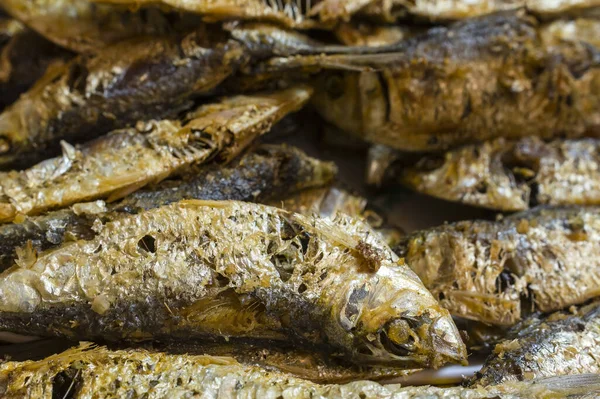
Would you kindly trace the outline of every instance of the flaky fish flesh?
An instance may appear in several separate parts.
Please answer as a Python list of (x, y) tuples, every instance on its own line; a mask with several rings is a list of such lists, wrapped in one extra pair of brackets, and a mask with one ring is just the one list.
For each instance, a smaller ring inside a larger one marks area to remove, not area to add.
[(186, 28), (192, 28), (199, 23), (199, 19), (195, 19), (188, 16), (169, 15), (156, 8), (147, 8), (137, 11), (130, 11), (125, 8), (111, 5), (101, 5), (89, 0), (0, 0), (0, 7), (17, 19), (52, 42), (76, 52), (83, 53), (96, 52), (102, 48), (120, 41), (138, 36), (151, 35), (164, 35), (179, 31)]
[(583, 41), (563, 41), (555, 45), (546, 45), (540, 37), (538, 22), (520, 12), (498, 14), (457, 23), (447, 28), (437, 27), (392, 46), (396, 52), (369, 56), (369, 63), (378, 71), (368, 73), (348, 72), (322, 73), (315, 84), (316, 91), (313, 100), (316, 110), (329, 122), (368, 141), (412, 152), (442, 150), (459, 145), (500, 137), (512, 139), (535, 136), (547, 139), (555, 137), (578, 137), (600, 133), (600, 50)]
[(364, 223), (346, 216), (334, 220), (309, 217), (262, 205), (229, 201), (208, 201), (190, 200), (162, 207), (94, 226), (95, 237), (65, 244), (15, 265), (0, 275), (0, 330), (37, 335), (118, 341), (152, 340), (165, 341), (196, 340), (252, 340), (275, 345), (278, 341), (318, 348), (362, 365), (370, 364), (409, 368), (465, 361), (465, 347), (447, 310), (440, 307), (416, 276)]
[(503, 211), (515, 211), (528, 209), (532, 205), (540, 204), (551, 205), (600, 205), (600, 141), (596, 139), (557, 140), (546, 142), (533, 136), (516, 141), (499, 139), (459, 148), (442, 155), (427, 155), (411, 166), (392, 167), (392, 174), (398, 175), (388, 178), (397, 180), (416, 191), (447, 200)]
[(308, 66), (346, 67), (340, 63), (350, 63), (354, 57), (345, 57), (343, 62), (337, 57), (332, 64), (323, 53), (338, 52), (352, 53), (361, 49), (344, 46), (320, 46), (302, 35), (273, 27), (252, 25), (225, 31), (216, 26), (203, 26), (182, 37), (176, 35), (133, 39), (107, 47), (92, 55), (81, 55), (64, 66), (50, 71), (30, 90), (25, 93), (0, 115), (0, 168), (26, 165), (49, 156), (44, 152), (58, 152), (60, 140), (76, 143), (92, 139), (110, 131), (131, 126), (138, 122), (172, 117), (191, 106), (190, 101), (197, 96), (213, 94), (217, 86), (234, 73), (257, 62), (276, 56), (284, 58), (302, 53), (304, 57), (292, 57), (294, 65), (270, 65), (271, 70), (263, 73), (263, 78), (270, 76), (273, 70)]
[(63, 207), (79, 202), (106, 198), (109, 202), (121, 198), (134, 191), (151, 183), (156, 183), (190, 166), (216, 158), (226, 162), (234, 158), (258, 136), (268, 131), (272, 125), (288, 113), (297, 110), (309, 99), (311, 92), (310, 88), (300, 86), (276, 92), (224, 98), (219, 102), (201, 106), (189, 114), (184, 121), (172, 120), (141, 122), (134, 128), (115, 131), (79, 148), (73, 147), (63, 142), (63, 156), (47, 160), (27, 170), (0, 173), (0, 222), (11, 221), (20, 214), (29, 215)]
[(111, 351), (103, 347), (94, 347), (89, 344), (83, 344), (78, 348), (71, 349), (40, 361), (10, 362), (0, 365), (0, 393), (7, 399), (27, 397), (46, 398), (70, 398), (74, 399), (98, 397), (109, 398), (167, 398), (201, 397), (208, 399), (230, 399), (239, 398), (254, 399), (273, 398), (298, 399), (302, 398), (329, 399), (501, 399), (533, 398), (542, 399), (578, 397), (600, 393), (600, 378), (592, 374), (538, 380), (534, 382), (513, 382), (491, 387), (471, 389), (467, 388), (405, 387), (398, 385), (383, 385), (370, 381), (357, 381), (342, 385), (319, 385), (284, 374), (265, 370), (257, 367), (245, 366), (228, 357), (174, 355), (138, 350)]
[(563, 311), (548, 315), (534, 315), (515, 326), (507, 335), (506, 339), (497, 345), (492, 354), (486, 361), (483, 367), (471, 381), (471, 385), (487, 386), (512, 381), (520, 381), (552, 376), (589, 373), (600, 374), (599, 354), (600, 342), (600, 302), (595, 302), (577, 309), (572, 308), (567, 311)]
[(77, 204), (70, 208), (49, 212), (43, 215), (24, 218), (18, 222), (0, 225), (0, 272), (14, 264), (18, 252), (26, 256), (55, 247), (66, 241), (92, 238), (94, 234), (93, 227), (96, 219), (110, 220), (117, 218), (124, 213), (136, 213), (186, 199), (221, 200), (234, 200), (260, 202), (272, 201), (276, 202), (297, 191), (330, 184), (336, 172), (335, 165), (308, 157), (302, 152), (292, 147), (263, 145), (227, 165), (216, 163), (194, 167), (178, 180), (166, 180), (154, 187), (137, 191), (129, 195), (120, 201), (108, 204), (103, 203)]
[(523, 318), (531, 310), (548, 312), (562, 309), (571, 305), (579, 304), (600, 295), (600, 269), (597, 243), (600, 238), (600, 209), (595, 207), (583, 207), (547, 208), (542, 207), (507, 217), (499, 221), (465, 221), (446, 225), (410, 234), (395, 250), (417, 274), (435, 297), (455, 316), (496, 325), (511, 326)]
[(343, 189), (336, 187), (321, 187), (302, 191), (290, 196), (274, 199), (268, 202), (269, 205), (276, 206), (297, 213), (308, 215), (316, 215), (323, 218), (334, 218), (340, 213), (366, 221), (384, 240), (388, 246), (392, 247), (399, 244), (402, 238), (405, 234), (399, 227), (390, 225), (383, 214), (375, 210), (369, 205), (366, 198), (351, 193)]
[(600, 49), (600, 19), (596, 18), (577, 18), (575, 19), (565, 19), (556, 21), (543, 26), (540, 33), (544, 42), (548, 45), (554, 45), (558, 44), (562, 41), (585, 42)]
[(43, 76), (47, 68), (51, 66), (57, 67), (71, 58), (73, 54), (49, 42), (17, 21), (9, 18), (0, 17), (0, 110), (11, 104), (24, 92), (31, 88), (38, 79)]

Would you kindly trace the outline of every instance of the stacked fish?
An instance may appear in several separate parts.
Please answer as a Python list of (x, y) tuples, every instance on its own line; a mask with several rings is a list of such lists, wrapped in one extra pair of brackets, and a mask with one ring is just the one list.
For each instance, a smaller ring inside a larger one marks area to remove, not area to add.
[[(0, 331), (56, 339), (49, 357), (0, 363), (0, 396), (7, 398), (547, 398), (600, 396), (600, 210), (600, 57), (600, 1), (589, 0), (0, 0), (0, 256)], [(302, 135), (300, 118), (355, 140), (368, 154), (367, 182), (384, 191), (397, 183), (433, 197), (506, 213), (494, 219), (462, 221), (404, 234), (371, 209), (366, 200), (339, 188), (336, 165), (269, 139), (283, 125), (295, 125), (292, 135)], [(383, 385), (382, 381), (453, 363), (465, 364), (474, 352), (489, 356), (480, 371), (457, 387)]]

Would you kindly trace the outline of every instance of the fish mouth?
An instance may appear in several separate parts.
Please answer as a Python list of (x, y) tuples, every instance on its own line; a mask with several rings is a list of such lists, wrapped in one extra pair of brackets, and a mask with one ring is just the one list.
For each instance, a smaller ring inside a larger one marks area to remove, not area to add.
[(437, 368), (447, 363), (465, 363), (467, 354), (465, 346), (455, 325), (447, 317), (440, 317), (432, 320), (426, 314), (419, 317), (402, 317), (388, 322), (385, 327), (380, 330), (375, 339), (363, 343), (355, 356), (355, 361), (390, 366), (413, 367), (430, 367)]

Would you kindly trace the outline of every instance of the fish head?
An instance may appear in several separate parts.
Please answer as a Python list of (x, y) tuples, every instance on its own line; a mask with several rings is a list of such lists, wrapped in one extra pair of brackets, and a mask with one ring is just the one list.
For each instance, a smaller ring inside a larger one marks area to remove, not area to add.
[[(379, 269), (375, 276), (360, 286), (355, 286), (349, 294), (344, 312), (353, 329), (356, 350), (352, 357), (359, 363), (368, 363), (373, 362), (392, 366), (411, 367), (438, 367), (446, 363), (460, 363), (466, 361), (466, 349), (459, 332), (447, 310), (441, 307), (412, 271), (404, 266), (385, 266)], [(358, 312), (351, 321), (353, 311)]]
[(361, 135), (363, 128), (360, 88), (359, 85), (360, 73), (354, 72), (327, 72), (316, 76), (314, 85), (315, 91), (312, 102), (316, 109), (323, 118), (346, 132)]

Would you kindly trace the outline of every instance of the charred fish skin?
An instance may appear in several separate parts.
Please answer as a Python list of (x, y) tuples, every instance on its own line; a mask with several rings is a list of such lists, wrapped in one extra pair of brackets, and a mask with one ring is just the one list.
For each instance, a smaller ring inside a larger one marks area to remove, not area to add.
[[(597, 241), (600, 227), (598, 216), (600, 211), (597, 207), (541, 207), (507, 217), (500, 221), (464, 221), (414, 233), (404, 240), (395, 250), (417, 274), (432, 293), (455, 316), (499, 326), (512, 326), (523, 318), (528, 308), (545, 312), (556, 311), (572, 305), (580, 304), (598, 295)], [(521, 305), (524, 298), (530, 303), (526, 306)]]
[(498, 384), (510, 381), (520, 381), (552, 376), (589, 373), (599, 374), (600, 370), (597, 360), (600, 340), (600, 303), (596, 302), (578, 308), (546, 315), (533, 315), (513, 327), (504, 341), (496, 345), (493, 353), (486, 361), (483, 367), (470, 382), (472, 386), (482, 386)]
[(288, 113), (295, 111), (308, 101), (311, 91), (309, 87), (297, 86), (281, 91), (229, 97), (214, 103), (200, 106), (182, 120), (165, 120), (138, 123), (135, 128), (119, 130), (95, 140), (77, 149), (63, 142), (63, 156), (45, 161), (29, 169), (0, 174), (0, 221), (11, 221), (19, 215), (32, 215), (80, 202), (98, 199), (116, 200), (151, 183), (156, 183), (189, 167), (214, 159), (225, 162), (232, 160), (256, 138), (270, 130), (271, 126)]
[(600, 164), (599, 156), (600, 142), (594, 138), (566, 140), (562, 139), (545, 142), (535, 137), (529, 137), (516, 141), (510, 141), (499, 139), (455, 149), (443, 155), (427, 155), (411, 166), (393, 167), (396, 180), (418, 192), (451, 201), (502, 211), (517, 211), (529, 209), (531, 205), (600, 205), (600, 175), (598, 171)]
[[(13, 266), (0, 276), (0, 329), (40, 335), (115, 341), (200, 339), (216, 341), (220, 338), (280, 341), (320, 347), (339, 353), (359, 364), (373, 364), (410, 368), (426, 365), (436, 367), (449, 361), (463, 361), (466, 355), (464, 345), (447, 311), (441, 308), (413, 273), (362, 222), (345, 217), (334, 220), (312, 218), (269, 207), (249, 203), (197, 201), (193, 200), (170, 205), (95, 226), (96, 238), (68, 243), (23, 262), (28, 267)], [(38, 285), (37, 281), (50, 278), (52, 287)]]
[(2, 45), (0, 53), (0, 110), (16, 101), (21, 94), (31, 88), (34, 84), (45, 72), (48, 67), (58, 65), (73, 57), (73, 54), (51, 43), (13, 19), (0, 17), (0, 41)]
[(214, 164), (202, 168), (198, 166), (189, 170), (181, 180), (165, 181), (152, 188), (139, 190), (116, 202), (104, 207), (77, 205), (72, 208), (55, 211), (39, 216), (28, 217), (18, 222), (0, 225), (0, 273), (14, 264), (18, 251), (29, 251), (24, 253), (31, 254), (51, 249), (65, 242), (80, 239), (90, 239), (94, 237), (93, 227), (96, 219), (110, 220), (118, 217), (123, 213), (136, 213), (186, 199), (217, 200), (233, 200), (259, 202), (274, 201), (296, 191), (324, 185), (331, 183), (337, 171), (335, 164), (319, 161), (309, 157), (301, 151), (292, 147), (263, 145), (228, 165)]
[(282, 397), (288, 399), (304, 398), (339, 399), (385, 399), (389, 398), (408, 399), (489, 399), (495, 398), (510, 399), (524, 398), (578, 397), (600, 391), (600, 383), (597, 375), (570, 376), (539, 380), (533, 383), (521, 382), (510, 383), (493, 387), (482, 387), (473, 389), (457, 387), (441, 388), (427, 386), (417, 387), (402, 387), (398, 385), (383, 385), (370, 381), (357, 381), (342, 385), (320, 385), (279, 373), (237, 363), (234, 359), (227, 357), (188, 355), (172, 355), (142, 350), (124, 350), (112, 351), (102, 347), (93, 347), (89, 344), (83, 344), (78, 348), (74, 348), (39, 361), (9, 362), (0, 365), (0, 392), (8, 399), (27, 397), (46, 399), (65, 396), (76, 399), (100, 396), (108, 399), (124, 397), (141, 398), (185, 397), (202, 395), (206, 399), (226, 399), (242, 398), (253, 399)]
[(187, 199), (220, 200), (232, 200), (256, 202), (260, 203), (274, 201), (290, 193), (330, 184), (337, 172), (337, 168), (333, 163), (320, 161), (309, 157), (301, 150), (283, 145), (262, 145), (248, 153), (232, 164), (226, 166), (214, 165), (207, 168), (192, 168), (181, 181), (166, 182), (153, 189), (138, 191), (129, 195), (110, 208), (117, 210), (123, 210), (130, 213), (154, 208)]
[(597, 82), (600, 74), (600, 50), (584, 42), (562, 42), (556, 46), (544, 46), (540, 40), (538, 22), (520, 12), (496, 14), (455, 24), (447, 28), (433, 28), (426, 33), (405, 40), (394, 46), (396, 52), (371, 56), (371, 64), (378, 72), (323, 73), (315, 86), (316, 90), (313, 102), (317, 110), (329, 122), (368, 141), (411, 152), (441, 151), (460, 145), (501, 137), (513, 139), (535, 135), (547, 139), (559, 136), (576, 137), (598, 133), (600, 122)]

